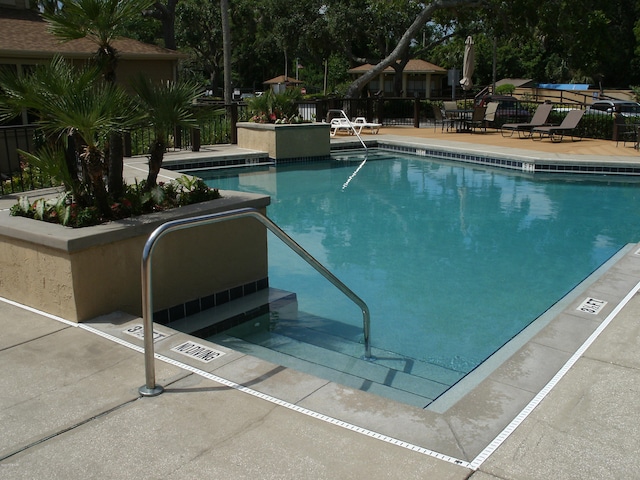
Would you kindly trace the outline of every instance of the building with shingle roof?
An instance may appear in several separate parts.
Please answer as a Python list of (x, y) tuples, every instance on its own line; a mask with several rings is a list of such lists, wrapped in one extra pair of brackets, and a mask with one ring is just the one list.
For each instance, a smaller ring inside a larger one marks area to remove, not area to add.
[[(418, 59), (410, 59), (402, 72), (402, 97), (412, 97), (431, 98), (432, 96), (441, 94), (442, 84), (447, 75), (447, 70), (424, 60)], [(394, 80), (395, 72), (392, 67), (387, 67), (380, 75), (368, 84), (369, 91), (373, 93), (389, 95), (394, 93)], [(362, 76), (374, 67), (370, 64), (364, 64), (348, 70), (348, 73), (357, 76)]]
[[(57, 53), (76, 63), (86, 62), (94, 56), (97, 50), (97, 45), (89, 39), (85, 38), (63, 42), (49, 32), (47, 23), (36, 11), (28, 9), (28, 0), (0, 0), (0, 66), (14, 68), (20, 71), (33, 65), (48, 63)], [(175, 80), (178, 62), (185, 55), (154, 45), (147, 44), (128, 38), (117, 38), (113, 44), (118, 54), (117, 81), (126, 85), (127, 81), (131, 76), (141, 73), (158, 80)]]

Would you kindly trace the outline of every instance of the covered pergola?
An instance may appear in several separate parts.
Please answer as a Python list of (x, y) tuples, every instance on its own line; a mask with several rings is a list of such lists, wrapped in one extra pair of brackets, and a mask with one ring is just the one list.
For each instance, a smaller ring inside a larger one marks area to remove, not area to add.
[(283, 75), (281, 75), (265, 81), (262, 83), (269, 88), (275, 93), (282, 93), (287, 87), (292, 86), (300, 86), (303, 82), (290, 77)]

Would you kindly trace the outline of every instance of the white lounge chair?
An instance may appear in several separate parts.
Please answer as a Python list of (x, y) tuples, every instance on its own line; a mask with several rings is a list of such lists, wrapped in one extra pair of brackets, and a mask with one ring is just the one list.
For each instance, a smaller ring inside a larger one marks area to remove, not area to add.
[(382, 125), (378, 123), (367, 122), (364, 117), (358, 117), (353, 121), (353, 125), (360, 128), (359, 134), (363, 129), (369, 129), (371, 134), (378, 134), (379, 130)]
[(354, 131), (359, 134), (362, 128), (362, 126), (355, 125), (346, 118), (332, 118), (330, 124), (331, 129), (330, 132), (330, 136), (334, 136), (340, 131), (345, 131), (350, 134), (354, 134)]

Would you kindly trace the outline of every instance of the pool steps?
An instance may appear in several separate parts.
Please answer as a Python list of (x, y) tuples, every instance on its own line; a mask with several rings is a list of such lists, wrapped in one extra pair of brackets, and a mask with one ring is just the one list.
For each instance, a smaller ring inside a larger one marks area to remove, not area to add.
[[(377, 359), (373, 362), (363, 360), (362, 332), (360, 328), (298, 311), (297, 297), (294, 293), (268, 288), (242, 298), (169, 323), (168, 327), (283, 366), (296, 369), (312, 375), (418, 407), (424, 408), (464, 376), (462, 373), (374, 348), (372, 353)], [(234, 328), (233, 337), (225, 332), (230, 328)]]
[(417, 407), (425, 408), (463, 376), (457, 372), (449, 372), (449, 383), (440, 383), (423, 376), (431, 373), (433, 377), (445, 377), (445, 369), (374, 348), (371, 351), (376, 358), (375, 362), (366, 361), (361, 358), (363, 345), (359, 342), (333, 336), (304, 327), (277, 328), (276, 332), (257, 332), (243, 339), (223, 333), (209, 338), (208, 340), (240, 352), (252, 355), (273, 363), (296, 369), (315, 376)]

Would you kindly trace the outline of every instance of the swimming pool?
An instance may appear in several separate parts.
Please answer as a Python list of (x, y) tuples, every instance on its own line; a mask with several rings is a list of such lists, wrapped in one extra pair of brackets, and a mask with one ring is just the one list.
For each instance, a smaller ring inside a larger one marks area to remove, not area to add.
[[(625, 245), (640, 239), (640, 212), (637, 206), (640, 195), (637, 182), (603, 177), (595, 178), (530, 175), (381, 151), (370, 153), (364, 166), (362, 154), (335, 155), (332, 161), (312, 164), (196, 172), (211, 186), (271, 195), (268, 216), (362, 298), (371, 308), (371, 345), (379, 352), (389, 352), (435, 367), (436, 380), (450, 385), (466, 375), (569, 292)], [(318, 334), (330, 334), (356, 343), (361, 337), (361, 312), (318, 274), (274, 238), (269, 239), (270, 286), (297, 293), (299, 307)], [(274, 341), (267, 336), (264, 344)]]

